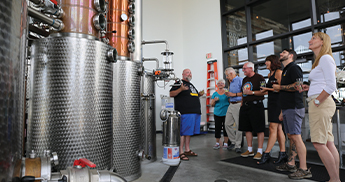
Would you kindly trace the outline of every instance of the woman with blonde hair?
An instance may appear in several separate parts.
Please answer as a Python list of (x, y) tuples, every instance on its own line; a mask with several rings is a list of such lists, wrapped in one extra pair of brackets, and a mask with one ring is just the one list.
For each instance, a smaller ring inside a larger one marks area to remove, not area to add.
[(226, 91), (224, 87), (225, 87), (225, 80), (220, 78), (217, 82), (218, 89), (217, 91), (213, 93), (212, 97), (211, 104), (214, 108), (215, 131), (215, 133), (216, 143), (213, 148), (214, 149), (216, 150), (220, 148), (220, 146), (221, 130), (223, 129), (224, 142), (223, 143), (223, 150), (227, 150), (228, 144), (228, 136), (224, 126), (225, 120), (225, 118), (229, 104), (229, 98), (225, 94)]
[(320, 32), (314, 34), (309, 42), (309, 49), (313, 51), (315, 56), (315, 61), (312, 66), (312, 69), (309, 75), (310, 86), (304, 84), (300, 91), (308, 91), (309, 120), (311, 140), (328, 172), (330, 178), (329, 182), (340, 182), (339, 171), (339, 154), (334, 144), (334, 137), (332, 133), (332, 123), (331, 121), (336, 109), (335, 103), (330, 95), (336, 90), (336, 76), (335, 78), (336, 65), (332, 53), (330, 37), (327, 34)]

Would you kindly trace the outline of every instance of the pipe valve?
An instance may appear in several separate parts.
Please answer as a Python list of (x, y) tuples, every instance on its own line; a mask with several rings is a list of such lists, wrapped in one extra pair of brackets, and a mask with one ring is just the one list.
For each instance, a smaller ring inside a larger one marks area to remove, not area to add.
[(140, 161), (142, 161), (145, 157), (145, 155), (144, 150), (141, 150), (137, 151), (137, 154)]
[(54, 165), (58, 165), (59, 164), (58, 160), (58, 156), (56, 152), (52, 152), (52, 156), (51, 156), (50, 160)]
[(80, 168), (78, 167), (82, 168), (86, 167), (86, 165), (92, 168), (95, 168), (96, 166), (97, 165), (85, 158), (81, 158), (79, 159), (74, 161), (73, 167), (74, 166), (78, 168)]
[(108, 61), (115, 63), (117, 62), (117, 56), (118, 54), (116, 49), (114, 48), (113, 48), (109, 50), (108, 49), (107, 56)]

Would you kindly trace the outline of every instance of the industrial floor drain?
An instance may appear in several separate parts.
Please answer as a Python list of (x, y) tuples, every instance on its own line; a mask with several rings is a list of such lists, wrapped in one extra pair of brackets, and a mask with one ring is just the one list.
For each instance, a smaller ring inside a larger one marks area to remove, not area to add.
[(227, 180), (223, 179), (219, 179), (215, 180), (215, 182), (229, 182)]

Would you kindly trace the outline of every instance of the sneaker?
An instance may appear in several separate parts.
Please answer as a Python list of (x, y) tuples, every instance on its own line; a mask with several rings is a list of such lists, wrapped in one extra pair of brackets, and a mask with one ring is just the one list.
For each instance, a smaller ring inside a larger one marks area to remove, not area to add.
[(287, 176), (291, 179), (298, 179), (311, 178), (312, 176), (312, 172), (311, 174), (310, 168), (306, 170), (305, 170), (298, 168), (296, 172), (290, 174)]
[(253, 152), (249, 152), (249, 150), (248, 150), (240, 155), (243, 157), (254, 156), (254, 152), (252, 151)]
[(231, 150), (235, 148), (235, 144), (229, 144), (231, 145), (226, 148), (229, 150)]
[(241, 148), (235, 148), (235, 152), (238, 153), (242, 153), (242, 152)]
[(228, 146), (227, 145), (223, 145), (222, 149), (223, 147), (223, 150), (227, 150)]
[(263, 155), (259, 152), (257, 152), (255, 156), (254, 155), (253, 159), (260, 160), (262, 156)]
[(215, 144), (213, 147), (213, 149), (217, 150), (218, 148), (219, 150), (220, 146), (219, 144)]
[(289, 163), (285, 163), (281, 165), (276, 167), (277, 170), (279, 171), (283, 171), (296, 172), (297, 170), (297, 169), (296, 165), (292, 165), (294, 166), (287, 164)]

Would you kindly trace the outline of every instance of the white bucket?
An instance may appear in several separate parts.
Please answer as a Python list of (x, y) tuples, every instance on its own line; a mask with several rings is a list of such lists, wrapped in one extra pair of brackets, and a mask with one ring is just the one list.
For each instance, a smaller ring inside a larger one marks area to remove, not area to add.
[(179, 154), (179, 147), (164, 147), (163, 155), (162, 159), (163, 163), (164, 163), (171, 166), (176, 166), (178, 165), (180, 161)]

